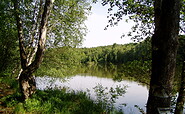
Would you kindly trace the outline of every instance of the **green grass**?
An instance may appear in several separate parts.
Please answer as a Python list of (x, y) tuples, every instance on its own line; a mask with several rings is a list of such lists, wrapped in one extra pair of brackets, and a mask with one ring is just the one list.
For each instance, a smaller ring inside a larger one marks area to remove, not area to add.
[(14, 109), (12, 113), (19, 113), (23, 114), (26, 113), (51, 114), (55, 113), (60, 114), (101, 114), (105, 113), (112, 114), (121, 114), (123, 113), (113, 108), (109, 110), (103, 105), (108, 104), (110, 104), (106, 100), (98, 102), (91, 99), (88, 93), (79, 91), (79, 92), (72, 91), (68, 92), (67, 93), (65, 88), (61, 89), (57, 88), (55, 89), (41, 90), (37, 90), (35, 94), (30, 98), (25, 101), (21, 101), (21, 95), (19, 90), (18, 81), (14, 79), (16, 78), (4, 77), (0, 77), (0, 83), (10, 87), (5, 91), (14, 91), (13, 94), (7, 95), (4, 96), (0, 98), (1, 105), (6, 108), (8, 109), (9, 108)]
[(76, 93), (73, 91), (69, 93), (65, 92), (65, 90), (59, 90), (55, 89), (57, 90), (44, 90), (46, 91), (37, 90), (37, 92), (29, 99), (28, 99), (24, 102), (18, 102), (18, 99), (15, 98), (20, 96), (18, 95), (12, 95), (8, 97), (7, 98), (6, 100), (7, 106), (14, 106), (14, 113), (32, 113), (51, 114), (55, 113), (60, 114), (92, 114), (111, 113), (122, 113), (115, 110), (114, 110), (107, 112), (106, 109), (103, 109), (101, 104), (100, 103), (96, 103), (92, 100), (83, 92), (78, 92)]
[(2, 98), (0, 100), (3, 104), (4, 107), (8, 107), (14, 109), (13, 112), (14, 113), (22, 113), (20, 114), (29, 113), (48, 114), (54, 114), (52, 113), (61, 114), (99, 114), (106, 113), (115, 114), (122, 113), (115, 109), (111, 110), (111, 111), (104, 108), (101, 103), (98, 103), (90, 99), (89, 95), (86, 94), (88, 93), (82, 92), (73, 92), (75, 91), (68, 92), (67, 93), (65, 89), (60, 90), (58, 89), (53, 89), (55, 90), (47, 89), (49, 90), (40, 91), (42, 90), (37, 90), (35, 94), (30, 98), (23, 102), (21, 101), (20, 100), (21, 95), (20, 94), (18, 91), (11, 95), (5, 96)]
[(50, 90), (40, 91), (38, 90), (34, 96), (30, 99), (27, 100), (23, 105), (24, 108), (26, 112), (30, 112), (45, 113), (50, 113), (73, 114), (88, 114), (99, 113), (104, 112), (104, 110), (96, 104), (94, 104), (92, 100), (89, 99), (85, 93), (79, 92), (77, 93), (73, 92), (67, 93), (63, 90), (59, 90), (55, 89), (57, 90)]

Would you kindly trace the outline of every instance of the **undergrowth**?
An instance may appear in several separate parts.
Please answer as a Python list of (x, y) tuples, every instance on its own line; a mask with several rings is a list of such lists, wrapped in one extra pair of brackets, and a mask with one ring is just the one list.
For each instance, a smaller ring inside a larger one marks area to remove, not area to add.
[(45, 91), (37, 90), (36, 93), (30, 98), (23, 102), (19, 102), (18, 98), (21, 96), (17, 93), (6, 97), (7, 98), (1, 99), (6, 103), (7, 107), (14, 107), (14, 113), (33, 113), (50, 114), (54, 113), (61, 114), (92, 114), (111, 113), (123, 113), (113, 109), (115, 110), (108, 111), (105, 109), (103, 109), (102, 104), (98, 103), (96, 103), (88, 97), (85, 92), (77, 92), (71, 91), (70, 93), (66, 93), (65, 90), (60, 90), (57, 89), (53, 90), (43, 90)]
[[(108, 110), (104, 107), (102, 107), (102, 103), (107, 104), (109, 104), (104, 102), (110, 102), (108, 101), (102, 102), (93, 101), (90, 97), (86, 92), (80, 92), (82, 91), (76, 92), (74, 91), (66, 92), (66, 89), (50, 89), (46, 90), (37, 90), (35, 94), (30, 98), (25, 101), (24, 102), (20, 100), (21, 96), (19, 90), (15, 90), (17, 91), (13, 94), (5, 96), (1, 98), (0, 99), (1, 102), (3, 102), (3, 106), (5, 107), (9, 107), (14, 108), (14, 113), (22, 114), (27, 113), (49, 114), (57, 113), (58, 114), (122, 114), (122, 112), (117, 110), (114, 108), (113, 108), (110, 110)], [(12, 86), (17, 87), (15, 81), (11, 81), (14, 83)], [(2, 81), (5, 82), (5, 81), (6, 80)], [(9, 82), (11, 82), (10, 79)]]

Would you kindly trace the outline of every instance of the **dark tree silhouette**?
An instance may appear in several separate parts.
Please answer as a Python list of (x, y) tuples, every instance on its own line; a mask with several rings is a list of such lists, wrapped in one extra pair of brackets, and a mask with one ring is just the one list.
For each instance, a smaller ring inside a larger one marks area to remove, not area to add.
[(147, 104), (147, 114), (158, 114), (158, 109), (163, 108), (169, 108), (171, 105), (172, 90), (173, 80), (175, 72), (176, 60), (176, 56), (178, 44), (179, 23), (180, 7), (180, 0), (155, 0), (154, 6), (155, 16), (155, 29), (154, 34), (152, 38), (152, 72), (150, 84), (149, 96)]

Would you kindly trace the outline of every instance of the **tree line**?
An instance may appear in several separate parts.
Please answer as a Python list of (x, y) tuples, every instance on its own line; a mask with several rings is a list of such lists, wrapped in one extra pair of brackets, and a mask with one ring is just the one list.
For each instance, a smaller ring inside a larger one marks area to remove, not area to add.
[[(149, 38), (139, 43), (121, 44), (115, 44), (106, 46), (102, 46), (90, 48), (77, 48), (67, 47), (51, 48), (47, 49), (45, 55), (44, 54), (44, 59), (40, 69), (37, 71), (37, 75), (43, 76), (45, 72), (45, 75), (54, 76), (63, 76), (69, 74), (68, 71), (70, 69), (70, 73), (74, 72), (75, 72), (77, 66), (82, 65), (106, 64), (121, 65), (125, 68), (121, 69), (126, 72), (124, 69), (127, 69), (129, 72), (129, 69), (133, 69), (132, 71), (133, 73), (134, 69), (138, 72), (138, 74), (147, 74), (144, 76), (148, 77), (150, 75), (151, 71), (151, 38)], [(182, 62), (183, 63), (182, 57), (184, 54), (183, 49), (183, 45), (185, 41), (185, 37), (184, 36), (180, 36), (180, 46), (178, 50), (177, 59), (177, 66), (179, 70), (182, 66)], [(139, 71), (144, 71), (141, 73), (139, 73)], [(131, 72), (130, 76), (133, 75)], [(74, 69), (74, 71), (71, 70), (72, 69)]]

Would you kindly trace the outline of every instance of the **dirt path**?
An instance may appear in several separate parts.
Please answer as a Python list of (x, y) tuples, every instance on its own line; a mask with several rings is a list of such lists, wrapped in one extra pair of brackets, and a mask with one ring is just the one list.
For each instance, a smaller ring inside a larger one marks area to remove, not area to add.
[[(0, 83), (0, 99), (8, 95), (10, 95), (14, 93), (14, 90), (11, 89), (10, 86), (6, 85), (8, 84)], [(13, 112), (13, 108), (11, 108), (3, 106), (3, 102), (1, 100), (0, 103), (0, 114), (12, 114)]]

